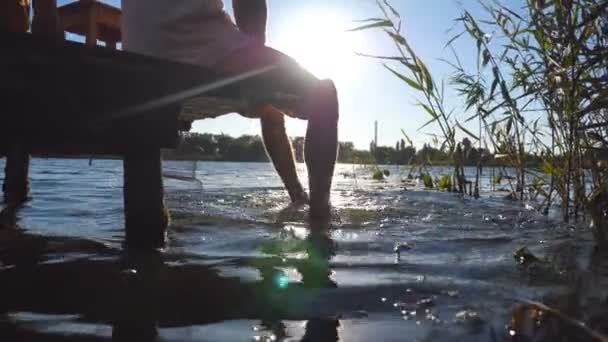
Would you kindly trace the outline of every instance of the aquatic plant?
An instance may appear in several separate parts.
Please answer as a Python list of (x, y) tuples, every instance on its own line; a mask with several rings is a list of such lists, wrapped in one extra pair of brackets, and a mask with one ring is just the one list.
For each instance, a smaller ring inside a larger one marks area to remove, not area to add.
[(491, 178), (491, 183), (494, 184), (501, 184), (503, 177), (503, 175), (501, 174), (497, 175), (495, 175), (495, 176)]
[(432, 176), (428, 173), (424, 173), (421, 178), (423, 182), (425, 188), (432, 188), (434, 187), (433, 180)]
[(437, 180), (436, 185), (437, 189), (441, 190), (445, 190), (450, 191), (452, 188), (452, 184), (450, 176), (446, 175), (443, 175)]
[[(406, 37), (401, 32), (401, 15), (386, 1), (376, 1), (383, 14), (383, 18), (375, 18), (364, 20), (364, 24), (350, 31), (355, 31), (382, 28), (384, 33), (388, 35), (394, 43), (397, 52), (396, 56), (385, 57), (379, 56), (361, 55), (382, 60), (385, 68), (409, 87), (421, 95), (421, 99), (417, 100), (416, 105), (428, 115), (429, 119), (420, 129), (432, 124), (438, 128), (441, 134), (430, 134), (439, 147), (440, 151), (452, 156), (455, 161), (455, 176), (464, 181), (460, 172), (463, 166), (462, 148), (456, 141), (456, 126), (468, 133), (453, 117), (453, 111), (446, 108), (444, 98), (444, 83), (436, 81), (420, 56), (416, 53)], [(387, 62), (398, 62), (397, 66), (392, 65)], [(475, 135), (471, 134), (472, 138), (478, 139)]]
[(384, 178), (384, 174), (380, 169), (376, 169), (373, 174), (372, 178), (375, 180), (383, 180)]
[[(608, 194), (608, 38), (608, 1), (598, 0), (543, 1), (528, 0), (523, 8), (512, 9), (498, 1), (481, 1), (482, 6), (489, 18), (478, 19), (465, 9), (457, 20), (462, 30), (445, 44), (454, 52), (454, 59), (448, 62), (454, 71), (449, 83), (464, 101), (466, 119), (457, 118), (444, 104), (444, 82), (437, 82), (401, 31), (402, 16), (385, 0), (376, 1), (384, 17), (370, 19), (354, 30), (381, 29), (395, 44), (396, 56), (366, 56), (382, 60), (386, 69), (421, 96), (417, 104), (429, 120), (423, 127), (434, 125), (439, 133), (432, 137), (452, 159), (454, 168), (453, 188), (465, 193), (466, 180), (462, 171), (464, 157), (472, 145), (487, 146), (493, 150), (495, 160), (516, 171), (514, 182), (509, 181), (514, 197), (520, 200), (541, 199), (542, 213), (547, 213), (552, 204), (560, 203), (563, 221), (592, 218), (597, 244), (608, 246), (608, 224), (606, 209)], [(466, 70), (452, 43), (462, 37), (470, 37), (476, 48), (475, 70)], [(456, 131), (473, 140), (467, 145), (456, 141)], [(477, 195), (482, 158), (480, 153), (475, 185)], [(463, 124), (472, 121), (477, 123), (478, 131), (474, 133)], [(540, 166), (531, 169), (530, 158), (540, 161)]]
[[(502, 151), (508, 156), (509, 164), (518, 170), (520, 198), (523, 198), (523, 178), (525, 163), (522, 152), (524, 143), (541, 158), (543, 175), (534, 175), (534, 185), (542, 184), (539, 178), (550, 176), (548, 191), (537, 192), (546, 198), (545, 205), (550, 207), (555, 191), (561, 206), (563, 219), (578, 218), (585, 213), (593, 215), (590, 199), (597, 193), (605, 193), (608, 173), (604, 164), (608, 154), (607, 121), (608, 49), (606, 35), (607, 21), (604, 14), (608, 8), (608, 2), (588, 0), (547, 2), (529, 0), (524, 12), (513, 10), (499, 3), (483, 4), (491, 19), (483, 21), (477, 20), (466, 10), (460, 19), (468, 36), (473, 38), (484, 65), (492, 67), (490, 76), (492, 87), (490, 93), (483, 101), (483, 110), (477, 116), (487, 120), (490, 136), (495, 137), (495, 148), (506, 140), (516, 143), (503, 145), (516, 147)], [(487, 32), (500, 32), (505, 44), (489, 46), (492, 34)], [(596, 234), (597, 243), (605, 244), (604, 234)]]

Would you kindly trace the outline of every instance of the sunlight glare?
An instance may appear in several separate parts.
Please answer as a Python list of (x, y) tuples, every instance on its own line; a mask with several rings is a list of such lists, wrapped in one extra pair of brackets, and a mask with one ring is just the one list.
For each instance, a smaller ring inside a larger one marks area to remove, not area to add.
[(352, 74), (357, 74), (353, 71), (356, 60), (356, 34), (346, 31), (351, 23), (339, 16), (334, 17), (327, 15), (319, 17), (317, 13), (302, 16), (290, 23), (289, 27), (282, 30), (275, 45), (278, 49), (294, 58), (298, 63), (320, 78), (343, 79)]

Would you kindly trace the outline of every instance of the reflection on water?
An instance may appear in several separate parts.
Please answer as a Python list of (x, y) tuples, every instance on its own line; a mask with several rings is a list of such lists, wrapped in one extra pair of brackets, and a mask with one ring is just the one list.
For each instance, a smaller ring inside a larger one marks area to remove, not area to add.
[[(183, 256), (177, 255), (170, 256), (156, 251), (122, 251), (74, 239), (46, 238), (18, 234), (11, 239), (11, 243), (20, 249), (29, 250), (29, 260), (36, 260), (25, 266), (21, 264), (3, 270), (0, 293), (9, 294), (2, 302), (2, 312), (10, 313), (0, 320), (0, 334), (17, 339), (42, 340), (55, 336), (45, 334), (63, 330), (70, 332), (60, 338), (79, 340), (86, 337), (78, 334), (83, 324), (98, 323), (111, 325), (111, 334), (105, 337), (93, 328), (93, 339), (111, 338), (116, 341), (156, 341), (160, 339), (159, 328), (210, 323), (228, 319), (250, 319), (256, 317), (261, 321), (252, 328), (252, 338), (257, 341), (275, 341), (293, 337), (282, 320), (290, 308), (283, 307), (290, 292), (311, 289), (337, 288), (337, 284), (332, 280), (329, 259), (334, 255), (336, 246), (326, 230), (313, 229), (315, 233), (307, 235), (300, 246), (307, 256), (293, 262), (283, 261), (279, 267), (273, 263), (258, 262), (250, 265), (258, 270), (261, 277), (258, 281), (244, 283), (236, 278), (219, 276), (216, 271), (206, 266), (180, 264)], [(300, 341), (338, 341), (338, 324), (336, 317), (320, 317), (304, 321), (304, 331)], [(85, 253), (73, 259), (65, 258), (59, 262), (50, 262), (46, 253), (57, 251), (58, 247), (64, 254)], [(283, 270), (289, 266), (301, 274), (301, 281), (290, 281)], [(32, 320), (29, 312), (37, 312), (54, 315)], [(10, 253), (20, 253), (16, 249), (1, 256), (4, 263)], [(86, 256), (91, 252), (95, 257)]]
[[(484, 175), (481, 200), (419, 189), (415, 184), (403, 183), (408, 169), (393, 168), (386, 182), (373, 181), (368, 168), (338, 165), (332, 197), (335, 211), (330, 223), (306, 223), (306, 208), (287, 208), (288, 198), (270, 164), (200, 163), (196, 176), (204, 184), (166, 179), (167, 198), (173, 219), (167, 250), (162, 253), (123, 251), (121, 165), (116, 161), (94, 161), (92, 168), (83, 160), (33, 160), (32, 167), (33, 200), (18, 212), (8, 207), (0, 216), (0, 340), (42, 341), (392, 341), (415, 340), (468, 341), (544, 341), (557, 335), (587, 337), (589, 333), (565, 323), (564, 316), (580, 319), (599, 332), (604, 331), (608, 260), (599, 253), (591, 253), (591, 237), (587, 229), (561, 224), (489, 190), (489, 175)], [(519, 266), (512, 254), (523, 247), (538, 258)], [(536, 307), (523, 299), (540, 301), (563, 316)]]
[[(301, 280), (298, 285), (312, 289), (336, 288), (337, 284), (331, 279), (330, 259), (335, 253), (336, 244), (329, 235), (328, 226), (318, 227), (313, 224), (307, 231), (302, 249), (307, 255), (303, 258), (298, 260), (296, 264), (292, 265), (300, 275)], [(253, 338), (257, 341), (273, 341), (291, 338), (286, 326), (281, 320), (281, 316), (277, 314), (281, 309), (263, 313), (260, 325), (255, 327), (256, 334)], [(299, 341), (338, 341), (338, 331), (339, 323), (337, 319), (327, 318), (316, 318), (305, 321), (304, 334)], [(262, 278), (262, 283), (265, 289), (270, 292), (286, 290), (291, 286), (297, 286), (296, 283), (290, 282), (288, 276), (279, 268), (271, 266), (267, 268), (263, 266), (259, 268)], [(279, 299), (273, 305), (283, 305)]]

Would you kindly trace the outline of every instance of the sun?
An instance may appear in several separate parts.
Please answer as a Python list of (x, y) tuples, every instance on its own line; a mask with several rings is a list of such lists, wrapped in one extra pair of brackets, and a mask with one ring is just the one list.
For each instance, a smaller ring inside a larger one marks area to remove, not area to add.
[(275, 47), (292, 57), (301, 65), (319, 78), (342, 79), (353, 73), (354, 64), (356, 59), (356, 35), (347, 31), (349, 22), (342, 18), (325, 16), (321, 17), (312, 15), (313, 16), (303, 16), (291, 22), (288, 27), (282, 29), (277, 37)]

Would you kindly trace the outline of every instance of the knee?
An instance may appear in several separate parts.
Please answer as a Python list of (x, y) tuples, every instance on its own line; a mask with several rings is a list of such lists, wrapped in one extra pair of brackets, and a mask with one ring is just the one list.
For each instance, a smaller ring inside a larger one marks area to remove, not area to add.
[(321, 80), (305, 101), (309, 103), (304, 106), (308, 108), (305, 113), (309, 120), (328, 122), (337, 122), (339, 118), (339, 107), (337, 90), (333, 81), (328, 79), (326, 80)]
[(275, 110), (269, 110), (267, 111), (262, 111), (259, 115), (261, 122), (262, 128), (274, 129), (281, 128), (285, 126), (285, 120), (283, 114)]

